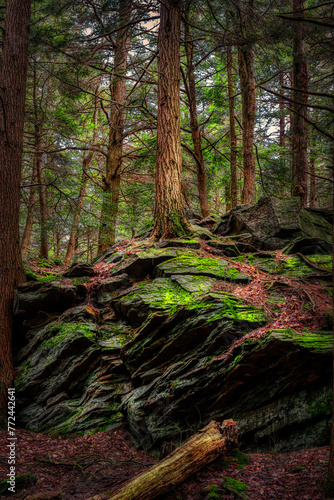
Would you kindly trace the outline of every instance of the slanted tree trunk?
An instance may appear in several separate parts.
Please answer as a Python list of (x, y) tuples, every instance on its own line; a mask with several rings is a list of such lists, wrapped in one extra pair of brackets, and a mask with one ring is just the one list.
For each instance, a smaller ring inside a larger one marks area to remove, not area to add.
[(185, 23), (185, 47), (187, 63), (187, 81), (185, 78), (185, 86), (188, 99), (190, 118), (190, 122), (194, 151), (194, 155), (197, 166), (197, 181), (201, 214), (203, 218), (209, 216), (209, 210), (206, 185), (206, 175), (201, 140), (201, 136), (198, 122), (196, 102), (196, 90), (193, 57), (194, 44), (191, 38), (188, 21), (189, 19), (189, 5), (186, 5), (184, 15)]
[[(294, 22), (294, 29), (293, 56), (293, 97), (294, 101), (293, 106), (292, 143), (292, 192), (293, 196), (299, 196), (303, 207), (307, 206), (307, 123), (303, 117), (307, 117), (308, 82), (307, 65), (305, 50), (305, 24), (302, 22)], [(301, 19), (305, 18), (304, 4), (304, 0), (293, 0), (293, 6), (294, 16)]]
[(235, 124), (234, 98), (233, 95), (233, 76), (232, 53), (232, 48), (230, 44), (227, 49), (227, 63), (228, 85), (229, 108), (230, 130), (230, 171), (231, 177), (230, 186), (230, 190), (231, 208), (235, 208), (238, 204), (237, 174), (237, 142)]
[(159, 52), (158, 61), (158, 104), (157, 127), (157, 162), (155, 184), (155, 199), (153, 239), (168, 238), (182, 235), (191, 232), (191, 227), (186, 216), (184, 208), (184, 201), (182, 193), (181, 166), (180, 112), (180, 34), (181, 12), (181, 0), (167, 0), (160, 4), (160, 21), (158, 47)]
[[(81, 215), (88, 177), (87, 173), (89, 165), (94, 155), (94, 151), (90, 151), (86, 154), (84, 154), (81, 177), (79, 194), (72, 223), (71, 231), (66, 253), (64, 263), (67, 267), (69, 265), (73, 254), (80, 218)], [(95, 93), (95, 100), (93, 120), (94, 128), (93, 138), (92, 143), (92, 147), (96, 146), (98, 136), (97, 131), (98, 109), (98, 104), (99, 84)]]
[(124, 115), (126, 91), (126, 81), (127, 59), (130, 46), (130, 31), (129, 20), (131, 15), (132, 5), (132, 0), (121, 0), (119, 10), (119, 28), (117, 37), (114, 64), (114, 71), (110, 87), (111, 93), (111, 104), (109, 122), (109, 133), (106, 164), (106, 175), (104, 179), (104, 188), (98, 248), (100, 253), (107, 248), (115, 243), (121, 173), (123, 149)]
[(7, 0), (6, 9), (0, 79), (0, 96), (1, 100), (0, 113), (0, 226), (1, 230), (0, 245), (0, 347), (0, 423), (6, 420), (7, 394), (7, 389), (12, 386), (14, 372), (13, 368), (11, 339), (12, 335), (12, 323), (14, 288), (18, 281), (18, 277), (22, 277), (19, 255), (19, 229), (18, 231), (23, 135), (25, 104), (26, 80), (28, 57), (28, 44), (31, 0)]
[(254, 141), (255, 109), (255, 91), (254, 70), (253, 66), (254, 54), (252, 47), (246, 45), (244, 46), (239, 46), (238, 52), (239, 66), (239, 71), (242, 99), (242, 115), (243, 137), (243, 158), (244, 180), (242, 195), (242, 204), (253, 204), (255, 196), (255, 165), (253, 145)]
[(231, 420), (225, 420), (221, 427), (218, 422), (213, 421), (160, 462), (155, 465), (148, 470), (129, 481), (116, 493), (105, 496), (96, 495), (88, 500), (100, 500), (107, 498), (111, 500), (152, 500), (168, 491), (170, 487), (180, 484), (190, 476), (212, 461), (224, 452), (228, 451), (232, 446), (237, 447), (237, 428), (236, 423)]

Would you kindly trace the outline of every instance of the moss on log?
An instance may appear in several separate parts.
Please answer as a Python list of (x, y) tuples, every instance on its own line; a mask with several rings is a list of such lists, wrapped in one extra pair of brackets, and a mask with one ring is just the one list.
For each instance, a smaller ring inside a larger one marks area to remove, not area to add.
[(233, 447), (237, 446), (237, 424), (232, 420), (225, 420), (221, 426), (218, 422), (212, 421), (205, 427), (193, 436), (164, 459), (152, 467), (147, 471), (137, 476), (133, 479), (127, 482), (115, 493), (108, 495), (103, 494), (92, 497), (88, 500), (151, 500), (168, 491), (169, 488), (180, 484), (190, 476), (212, 461), (224, 452)]

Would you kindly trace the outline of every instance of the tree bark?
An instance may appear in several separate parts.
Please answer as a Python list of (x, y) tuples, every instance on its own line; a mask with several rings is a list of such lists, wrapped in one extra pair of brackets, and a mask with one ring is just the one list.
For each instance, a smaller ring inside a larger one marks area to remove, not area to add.
[[(330, 453), (328, 466), (326, 478), (324, 484), (324, 493), (329, 497), (333, 497), (334, 493), (334, 390), (333, 388), (332, 401), (332, 417), (331, 430), (330, 449)], [(333, 209), (334, 207), (334, 146), (333, 144), (332, 155), (332, 170), (333, 192)], [(333, 276), (332, 285), (334, 288), (334, 251), (332, 256), (333, 264)], [(334, 382), (334, 352), (333, 354), (333, 384)], [(332, 311), (334, 315), (334, 295), (333, 297)], [(334, 248), (334, 230), (332, 243)], [(333, 342), (334, 340), (334, 322), (333, 324)], [(333, 226), (334, 224), (334, 215), (333, 217)]]
[(158, 104), (157, 127), (157, 162), (155, 184), (155, 199), (153, 239), (171, 238), (183, 235), (192, 231), (185, 213), (182, 193), (181, 166), (180, 110), (180, 35), (181, 13), (181, 0), (167, 0), (160, 4), (160, 20), (158, 46)]
[(243, 156), (244, 184), (242, 194), (242, 204), (253, 204), (255, 196), (255, 165), (253, 145), (254, 139), (255, 111), (255, 91), (254, 70), (253, 66), (254, 54), (252, 47), (246, 46), (239, 46), (238, 52), (239, 66), (239, 71), (242, 99), (242, 114), (243, 136)]
[(47, 213), (46, 192), (43, 171), (43, 160), (42, 147), (41, 132), (42, 130), (40, 125), (35, 125), (35, 143), (36, 165), (37, 171), (38, 191), (39, 195), (40, 215), (40, 245), (39, 258), (44, 259), (48, 259), (47, 222)]
[(28, 249), (31, 235), (33, 223), (33, 218), (34, 208), (36, 200), (36, 195), (37, 173), (37, 163), (36, 150), (33, 156), (33, 164), (32, 169), (31, 184), (29, 192), (29, 196), (27, 210), (27, 214), (25, 226), (21, 241), (21, 255), (23, 262), (26, 258)]
[(23, 135), (27, 68), (28, 60), (28, 46), (31, 0), (7, 0), (0, 78), (0, 224), (1, 231), (0, 240), (0, 323), (1, 327), (0, 336), (0, 422), (6, 420), (7, 390), (12, 384), (14, 371), (13, 366), (11, 341), (14, 292), (21, 265), (19, 257), (19, 229), (18, 231)]
[(192, 437), (163, 460), (155, 465), (147, 471), (139, 475), (132, 480), (128, 481), (117, 493), (105, 496), (96, 495), (88, 500), (100, 500), (107, 498), (111, 500), (151, 500), (167, 492), (170, 487), (181, 483), (193, 474), (212, 461), (224, 452), (228, 451), (232, 446), (237, 447), (237, 428), (236, 423), (231, 420), (225, 420), (221, 427), (218, 422), (213, 421), (199, 432)]
[[(86, 154), (84, 154), (80, 186), (79, 194), (76, 206), (72, 224), (70, 236), (64, 261), (64, 265), (69, 266), (73, 253), (82, 209), (88, 178), (87, 173), (89, 165), (94, 155), (94, 151), (90, 151)], [(94, 113), (93, 118), (94, 130), (92, 143), (92, 147), (96, 146), (98, 134), (97, 133), (98, 109), (98, 102), (99, 86), (96, 88), (95, 97)]]
[(197, 181), (201, 214), (203, 218), (204, 218), (210, 215), (208, 203), (206, 184), (206, 175), (201, 140), (201, 136), (198, 122), (196, 102), (196, 90), (193, 57), (194, 44), (191, 38), (188, 21), (189, 13), (189, 8), (185, 7), (185, 47), (187, 63), (187, 80), (185, 83), (189, 106), (190, 120), (190, 124), (194, 149), (194, 154), (197, 166)]
[(229, 108), (230, 130), (230, 171), (231, 177), (230, 186), (231, 208), (235, 208), (238, 204), (237, 174), (237, 142), (235, 124), (235, 112), (234, 108), (233, 85), (233, 76), (232, 53), (232, 48), (229, 44), (227, 51), (227, 63), (228, 85)]
[(109, 133), (106, 164), (106, 175), (104, 179), (104, 189), (101, 216), (98, 249), (100, 253), (110, 246), (114, 245), (116, 238), (116, 229), (118, 209), (123, 147), (124, 117), (126, 89), (126, 81), (125, 77), (127, 68), (127, 59), (130, 46), (130, 28), (128, 23), (130, 18), (132, 7), (132, 0), (121, 0), (119, 10), (119, 27), (116, 44), (114, 66), (114, 73), (110, 87), (111, 93), (111, 105), (109, 123)]
[[(279, 117), (279, 143), (282, 148), (286, 147), (285, 146), (285, 119), (284, 112), (285, 106), (284, 99), (280, 98), (279, 103), (280, 116)], [(279, 83), (281, 87), (284, 85), (284, 73), (281, 71), (279, 75)]]
[[(307, 106), (299, 103), (307, 104), (308, 96), (307, 92), (308, 88), (308, 81), (307, 66), (305, 50), (305, 26), (303, 22), (294, 22), (293, 60), (293, 96), (294, 101), (293, 106), (294, 113), (293, 113), (292, 136), (292, 192), (293, 196), (299, 196), (303, 207), (307, 206), (307, 123), (304, 117), (307, 117)], [(305, 16), (304, 6), (304, 0), (293, 0), (293, 7), (294, 15), (302, 20)]]

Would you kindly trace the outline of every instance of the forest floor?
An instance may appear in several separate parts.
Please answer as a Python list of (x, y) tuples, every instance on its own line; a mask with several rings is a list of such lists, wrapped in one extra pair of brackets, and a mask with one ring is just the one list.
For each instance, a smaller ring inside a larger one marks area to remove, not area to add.
[[(37, 479), (36, 484), (28, 484), (9, 497), (15, 499), (38, 500), (53, 500), (62, 499), (85, 500), (97, 493), (116, 491), (122, 483), (145, 471), (158, 460), (135, 446), (124, 425), (115, 429), (90, 435), (67, 437), (58, 437), (51, 434), (38, 434), (17, 428), (16, 461), (16, 475), (27, 473), (34, 474)], [(285, 453), (276, 453), (274, 440), (272, 453), (247, 453), (248, 461), (243, 464), (230, 457), (222, 457), (204, 468), (168, 494), (159, 499), (164, 500), (246, 499), (253, 500), (316, 500), (325, 499), (322, 489), (326, 474), (330, 448), (326, 446)], [(247, 286), (225, 283), (220, 286), (250, 304), (264, 308), (270, 316), (271, 322), (247, 335), (259, 338), (272, 328), (292, 328), (299, 333), (303, 331), (316, 332), (325, 326), (326, 316), (331, 311), (332, 301), (326, 285), (322, 282), (314, 280), (310, 282), (278, 276), (270, 276), (249, 265), (237, 262), (234, 266), (241, 272), (246, 272), (252, 276), (252, 282)], [(0, 430), (0, 481), (9, 473), (7, 432)], [(277, 305), (279, 310), (269, 310), (267, 305), (268, 289), (277, 286), (282, 288), (281, 293), (289, 300)], [(97, 276), (90, 280), (90, 284), (104, 278), (113, 266), (96, 265), (95, 269)], [(239, 485), (227, 477), (243, 482), (237, 494), (230, 491)], [(63, 271), (61, 267), (44, 271), (50, 273)], [(9, 498), (0, 493), (0, 499)], [(204, 255), (209, 250), (204, 248)]]
[[(38, 434), (18, 429), (16, 433), (17, 441), (16, 474), (30, 473), (36, 475), (37, 481), (35, 485), (29, 484), (9, 497), (13, 499), (40, 500), (53, 500), (62, 499), (85, 500), (97, 493), (116, 491), (123, 482), (146, 470), (155, 463), (156, 459), (135, 447), (129, 434), (123, 427), (95, 434), (71, 438), (57, 437), (50, 434)], [(246, 453), (250, 464), (240, 465), (240, 461), (229, 457), (220, 458), (204, 468), (167, 495), (159, 498), (166, 500), (178, 499), (189, 500), (220, 499), (230, 500), (242, 498), (252, 500), (318, 500), (326, 498), (322, 493), (322, 487), (326, 474), (329, 452), (328, 446), (285, 453), (273, 453), (268, 454)], [(0, 434), (0, 476), (4, 477), (8, 470), (7, 433), (3, 430)], [(245, 493), (235, 494), (226, 489), (231, 480), (225, 478), (232, 478), (243, 482), (247, 487)], [(2, 495), (1, 499), (9, 498)]]

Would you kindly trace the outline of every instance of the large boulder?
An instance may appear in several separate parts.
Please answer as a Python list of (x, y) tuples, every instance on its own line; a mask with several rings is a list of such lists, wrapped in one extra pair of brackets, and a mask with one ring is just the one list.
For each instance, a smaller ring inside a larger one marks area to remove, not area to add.
[(331, 334), (300, 334), (287, 330), (275, 330), (261, 338), (248, 338), (238, 344), (226, 354), (222, 353), (209, 356), (190, 356), (186, 353), (169, 363), (165, 361), (163, 373), (146, 384), (136, 389), (123, 399), (123, 407), (133, 435), (146, 448), (157, 448), (163, 442), (179, 443), (212, 419), (220, 421), (227, 418), (237, 420), (240, 443), (252, 449), (270, 449), (275, 438), (275, 450), (296, 449), (326, 442), (328, 438), (331, 412), (332, 338)]
[(121, 397), (133, 388), (129, 375), (119, 356), (126, 328), (121, 336), (118, 328), (104, 328), (101, 333), (98, 326), (92, 322), (68, 323), (58, 321), (34, 332), (30, 342), (17, 355), (16, 361), (19, 365), (17, 373), (16, 386), (19, 424), (33, 431), (77, 432), (97, 428), (105, 428), (118, 422), (122, 417), (118, 409)]
[(312, 238), (319, 238), (330, 243), (332, 239), (332, 227), (328, 221), (328, 217), (321, 211), (305, 208), (301, 208), (300, 198), (281, 199), (274, 197), (266, 197), (259, 200), (259, 202), (253, 205), (242, 205), (237, 207), (221, 218), (216, 225), (213, 232), (218, 235), (224, 236), (235, 235), (241, 233), (248, 233), (251, 237), (249, 242), (259, 249), (272, 250), (280, 249), (293, 239), (305, 237)]

